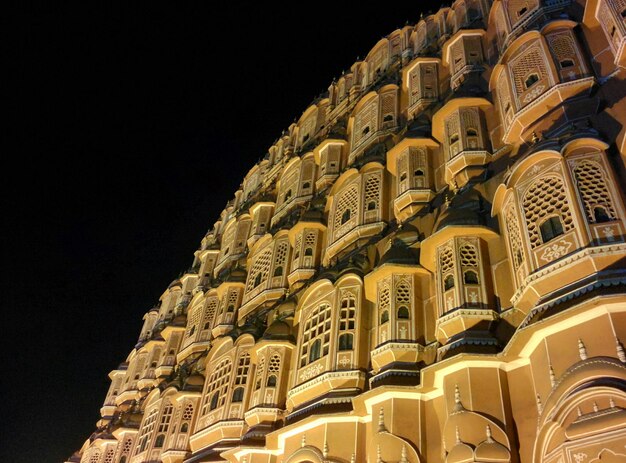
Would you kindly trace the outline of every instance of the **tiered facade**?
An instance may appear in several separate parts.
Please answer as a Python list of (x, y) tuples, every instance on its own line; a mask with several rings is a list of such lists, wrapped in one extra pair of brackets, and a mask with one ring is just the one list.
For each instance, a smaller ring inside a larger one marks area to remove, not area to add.
[(95, 432), (68, 461), (84, 463), (197, 462), (221, 461), (255, 463), (336, 462), (484, 462), (611, 463), (626, 462), (626, 212), (624, 207), (626, 95), (626, 0), (460, 0), (381, 39), (363, 60), (355, 63), (280, 136), (262, 161), (253, 167), (195, 253), (192, 268), (171, 284), (145, 316), (138, 343), (120, 366), (109, 374), (111, 382)]

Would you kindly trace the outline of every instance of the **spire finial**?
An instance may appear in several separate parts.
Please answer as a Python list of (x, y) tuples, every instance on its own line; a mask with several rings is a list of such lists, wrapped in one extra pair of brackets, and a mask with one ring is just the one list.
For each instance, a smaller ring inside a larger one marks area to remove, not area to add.
[(378, 426), (378, 432), (385, 432), (386, 430), (384, 422), (384, 409), (382, 406), (379, 411)]
[(401, 456), (400, 463), (409, 463), (407, 456), (407, 454), (406, 445), (403, 445), (401, 452)]
[(329, 447), (328, 446), (327, 441), (325, 441), (323, 449), (323, 456), (324, 458), (328, 458), (329, 451)]
[(456, 426), (455, 431), (456, 444), (460, 444), (461, 442), (460, 431), (458, 426)]
[(306, 445), (306, 434), (303, 434), (301, 440), (301, 447), (307, 446)]
[(491, 429), (489, 425), (486, 425), (486, 442), (491, 443), (495, 442), (494, 441), (492, 437), (492, 434)]
[(455, 403), (454, 410), (455, 412), (462, 411), (464, 408), (461, 402), (460, 391), (458, 385), (459, 384), (455, 384), (455, 390), (454, 397)]
[(616, 345), (617, 356), (619, 360), (623, 363), (626, 363), (626, 354), (624, 350), (624, 348), (620, 341), (617, 337), (615, 337)]
[(588, 358), (587, 355), (587, 351), (585, 346), (581, 338), (578, 338), (578, 345), (579, 355), (581, 360), (585, 360)]
[(380, 443), (379, 445), (378, 443), (377, 448), (377, 463), (383, 463), (381, 455)]
[(551, 386), (554, 387), (556, 383), (556, 378), (554, 370), (551, 364), (550, 364), (549, 368), (549, 372), (550, 378)]
[(531, 140), (533, 145), (538, 143), (540, 140), (539, 136), (537, 135), (535, 131), (533, 131)]

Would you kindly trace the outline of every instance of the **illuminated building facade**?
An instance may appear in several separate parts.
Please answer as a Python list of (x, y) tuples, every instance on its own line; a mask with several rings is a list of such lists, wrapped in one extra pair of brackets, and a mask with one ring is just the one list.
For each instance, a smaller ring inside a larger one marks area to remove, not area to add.
[(155, 307), (145, 313), (138, 343), (114, 372), (95, 432), (68, 461), (84, 463), (199, 462), (223, 461), (247, 463), (362, 462), (618, 463), (626, 461), (626, 216), (623, 198), (626, 169), (626, 0), (459, 0), (381, 39), (362, 61), (356, 62), (278, 138), (262, 161), (253, 166), (195, 253), (192, 267), (164, 291)]

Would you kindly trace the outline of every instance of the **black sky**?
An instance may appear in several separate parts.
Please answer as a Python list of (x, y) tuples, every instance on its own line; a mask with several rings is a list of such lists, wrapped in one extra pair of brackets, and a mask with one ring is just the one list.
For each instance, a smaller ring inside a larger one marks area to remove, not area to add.
[(137, 339), (143, 313), (156, 302), (167, 285), (192, 263), (193, 252), (247, 172), (287, 126), (359, 56), (364, 57), (376, 41), (407, 21), (415, 23), (429, 2), (379, 3), (377, 12), (360, 2), (339, 5), (322, 1), (290, 5), (200, 2), (155, 3), (71, 2), (28, 4), (5, 15), (2, 40), (5, 50), (3, 106), (10, 121), (5, 125), (2, 175), (3, 255), (2, 306), (4, 335), (2, 363), (8, 367), (1, 381), (5, 401), (1, 424), (0, 462), (60, 462), (78, 448), (93, 430), (108, 384), (107, 373), (127, 356)]

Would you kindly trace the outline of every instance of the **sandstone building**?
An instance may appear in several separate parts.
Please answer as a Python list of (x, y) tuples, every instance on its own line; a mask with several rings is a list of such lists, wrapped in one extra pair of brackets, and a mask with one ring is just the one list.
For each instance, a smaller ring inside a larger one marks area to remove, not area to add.
[(456, 0), (452, 5), (389, 34), (331, 84), (273, 144), (264, 159), (252, 167), (195, 254), (191, 268), (167, 287), (156, 305), (145, 314), (137, 343), (111, 377), (96, 431), (68, 461), (84, 463), (197, 462), (225, 461), (246, 463), (361, 462), (617, 463), (626, 461), (626, 212), (624, 201), (626, 170), (626, 0)]

